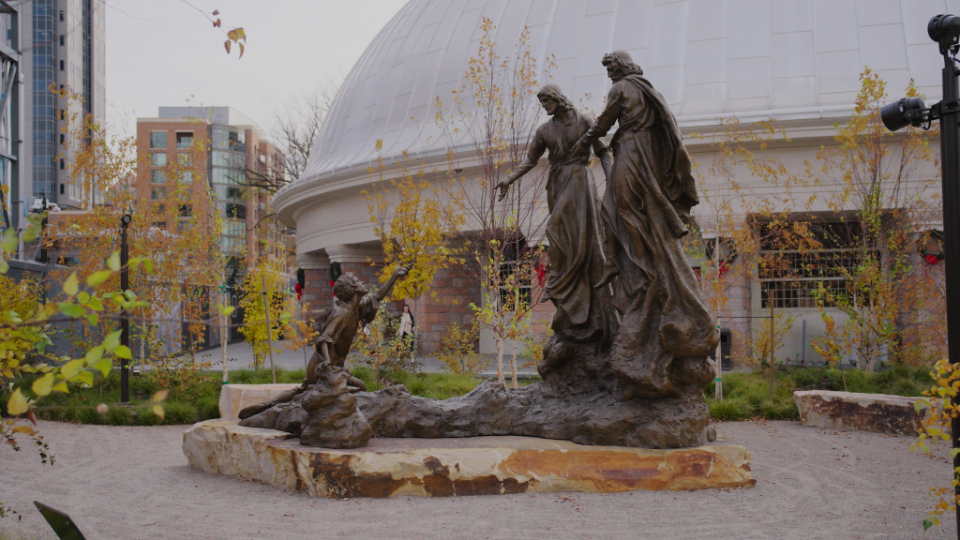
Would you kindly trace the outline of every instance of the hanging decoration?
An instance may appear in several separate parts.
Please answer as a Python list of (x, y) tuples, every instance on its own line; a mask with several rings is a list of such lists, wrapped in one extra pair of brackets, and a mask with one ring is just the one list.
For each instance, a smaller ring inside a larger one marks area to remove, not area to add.
[[(733, 263), (735, 262), (738, 256), (737, 250), (730, 247), (729, 242), (724, 242), (721, 238), (721, 245), (720, 260), (718, 266), (718, 275), (722, 276), (729, 272)], [(717, 240), (715, 237), (714, 239), (708, 239), (705, 244), (705, 258), (712, 263), (715, 260), (714, 255), (714, 251)]]
[(537, 276), (538, 287), (543, 287), (546, 273), (546, 268), (544, 264), (539, 264), (535, 269)]
[(299, 302), (302, 298), (303, 291), (305, 284), (305, 270), (299, 267), (296, 272), (297, 281), (295, 285), (295, 291), (297, 295), (297, 299)]
[(342, 274), (341, 264), (338, 262), (331, 262), (329, 271), (330, 277), (329, 284), (332, 288), (334, 286), (336, 281)]
[[(941, 249), (937, 251), (926, 249), (928, 246), (919, 244), (918, 249), (920, 255), (928, 266), (934, 266), (945, 259), (945, 252)], [(936, 230), (931, 230), (930, 233), (929, 240), (935, 241), (941, 246), (944, 237), (942, 231)]]

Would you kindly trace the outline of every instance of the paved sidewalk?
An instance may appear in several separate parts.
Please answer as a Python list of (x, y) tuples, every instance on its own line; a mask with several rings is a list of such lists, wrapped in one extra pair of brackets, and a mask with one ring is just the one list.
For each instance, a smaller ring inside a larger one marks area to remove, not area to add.
[(0, 492), (4, 504), (23, 515), (0, 520), (0, 530), (7, 529), (7, 537), (55, 538), (32, 503), (35, 499), (69, 514), (90, 540), (469, 540), (862, 540), (937, 540), (958, 538), (952, 514), (944, 515), (943, 524), (924, 533), (920, 523), (935, 502), (927, 495), (929, 486), (949, 485), (950, 463), (947, 446), (937, 445), (932, 456), (909, 452), (910, 438), (862, 432), (842, 432), (805, 427), (795, 422), (731, 422), (716, 424), (719, 438), (743, 444), (751, 451), (756, 487), (750, 489), (605, 493), (531, 493), (495, 496), (330, 500), (291, 493), (251, 480), (204, 473), (188, 467), (182, 448), (184, 426), (122, 427), (63, 424), (41, 421), (38, 427), (57, 459), (55, 466), (42, 465), (32, 445), (19, 452), (0, 451)]

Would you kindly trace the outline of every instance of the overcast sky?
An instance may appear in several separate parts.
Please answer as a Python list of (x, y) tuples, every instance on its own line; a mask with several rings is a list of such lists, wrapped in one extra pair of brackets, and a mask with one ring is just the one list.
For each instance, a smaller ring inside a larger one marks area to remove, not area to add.
[[(328, 81), (340, 82), (380, 30), (408, 0), (189, 0), (190, 6), (182, 0), (107, 0), (106, 52), (108, 122), (112, 128), (127, 135), (134, 135), (136, 117), (156, 117), (158, 106), (184, 106), (188, 104), (210, 106), (230, 106), (244, 113), (266, 129), (270, 129), (274, 112), (298, 95), (306, 93)], [(248, 37), (244, 57), (238, 60), (237, 50), (228, 56), (223, 46), (226, 37), (191, 5), (209, 14), (218, 9), (224, 28), (243, 27)]]

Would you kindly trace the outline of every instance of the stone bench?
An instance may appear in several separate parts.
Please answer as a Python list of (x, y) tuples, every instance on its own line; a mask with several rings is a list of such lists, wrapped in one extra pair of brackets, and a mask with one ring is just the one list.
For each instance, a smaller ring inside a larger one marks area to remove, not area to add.
[(220, 418), (237, 418), (239, 411), (248, 406), (264, 402), (274, 398), (283, 392), (299, 386), (299, 384), (287, 383), (289, 384), (228, 384), (222, 386), (219, 404)]
[(915, 410), (914, 403), (922, 398), (877, 394), (872, 394), (816, 390), (818, 391), (794, 391), (794, 400), (799, 411), (801, 423), (808, 426), (834, 429), (870, 431), (891, 434), (915, 436), (918, 432), (922, 415)]

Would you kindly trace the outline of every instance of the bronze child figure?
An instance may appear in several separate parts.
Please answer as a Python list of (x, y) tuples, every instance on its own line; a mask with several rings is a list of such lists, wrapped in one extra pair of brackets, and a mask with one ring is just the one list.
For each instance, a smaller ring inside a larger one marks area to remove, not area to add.
[[(300, 386), (283, 393), (272, 400), (242, 409), (238, 415), (241, 420), (249, 418), (282, 403), (287, 403), (319, 381), (325, 371), (339, 372), (344, 370), (344, 362), (352, 347), (354, 338), (361, 327), (373, 321), (376, 316), (381, 301), (390, 294), (397, 280), (408, 274), (408, 266), (399, 266), (383, 286), (374, 292), (368, 292), (361, 281), (353, 273), (347, 272), (339, 277), (334, 286), (335, 298), (333, 312), (324, 324), (315, 343), (315, 351), (307, 366), (305, 378)], [(364, 382), (344, 372), (349, 391), (354, 392), (368, 390)]]

